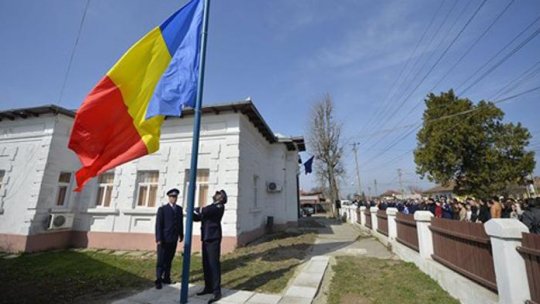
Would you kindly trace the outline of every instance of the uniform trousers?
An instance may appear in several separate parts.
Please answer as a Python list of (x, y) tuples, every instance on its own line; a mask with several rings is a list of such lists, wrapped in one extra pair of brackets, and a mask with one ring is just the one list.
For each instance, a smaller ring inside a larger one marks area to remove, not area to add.
[(157, 247), (157, 257), (156, 276), (157, 280), (170, 280), (171, 264), (175, 254), (177, 245), (177, 242), (161, 242)]
[(220, 254), (220, 246), (221, 240), (219, 239), (215, 239), (217, 240), (205, 241), (202, 242), (202, 252), (203, 266), (205, 285), (205, 291), (211, 291), (214, 295), (221, 294), (221, 277)]

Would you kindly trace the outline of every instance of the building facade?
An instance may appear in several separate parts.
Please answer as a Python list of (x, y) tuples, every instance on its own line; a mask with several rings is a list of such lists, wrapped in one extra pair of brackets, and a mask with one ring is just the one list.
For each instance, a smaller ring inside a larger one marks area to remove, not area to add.
[[(74, 173), (81, 167), (78, 158), (67, 146), (75, 112), (55, 106), (0, 111), (0, 251), (33, 251), (72, 247), (82, 247), (127, 250), (155, 250), (154, 232), (155, 214), (160, 205), (167, 202), (166, 191), (174, 187), (182, 190), (178, 202), (182, 205), (186, 201), (191, 152), (193, 113), (185, 110), (183, 118), (167, 118), (163, 124), (159, 151), (117, 167), (91, 180), (81, 192), (73, 192), (75, 185)], [(216, 190), (225, 189), (229, 197), (222, 223), (224, 236), (221, 249), (227, 252), (262, 235), (271, 216), (275, 226), (295, 225), (298, 214), (298, 152), (305, 150), (303, 138), (277, 138), (267, 125), (251, 101), (205, 107), (202, 118), (195, 206), (202, 206), (211, 203), (211, 196)], [(200, 230), (198, 224), (194, 223), (193, 249), (198, 251)]]

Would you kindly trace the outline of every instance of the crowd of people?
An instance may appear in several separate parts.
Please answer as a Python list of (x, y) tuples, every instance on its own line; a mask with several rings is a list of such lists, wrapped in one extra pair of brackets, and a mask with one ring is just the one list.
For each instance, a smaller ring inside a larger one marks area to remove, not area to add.
[(371, 207), (375, 206), (382, 210), (391, 207), (397, 208), (399, 212), (406, 214), (413, 214), (417, 211), (422, 210), (430, 211), (436, 217), (478, 223), (484, 223), (493, 218), (512, 218), (520, 220), (529, 228), (530, 232), (540, 234), (540, 197), (516, 200), (512, 198), (506, 198), (495, 196), (489, 199), (474, 199), (469, 197), (462, 201), (455, 198), (450, 199), (444, 196), (425, 199), (397, 200), (399, 199), (388, 200), (360, 201), (352, 202), (358, 206), (362, 206)]

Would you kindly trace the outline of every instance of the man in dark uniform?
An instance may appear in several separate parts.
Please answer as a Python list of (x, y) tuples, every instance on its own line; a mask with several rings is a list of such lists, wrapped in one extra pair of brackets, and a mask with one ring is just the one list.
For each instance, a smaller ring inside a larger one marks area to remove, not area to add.
[(161, 289), (163, 284), (171, 284), (170, 271), (171, 273), (171, 265), (176, 251), (177, 243), (183, 241), (183, 216), (182, 207), (176, 205), (177, 199), (180, 191), (177, 189), (172, 189), (167, 192), (169, 203), (158, 208), (156, 219), (155, 235), (157, 246), (157, 254), (156, 277), (155, 285), (156, 289)]
[(201, 221), (202, 256), (205, 286), (203, 290), (196, 295), (213, 294), (213, 298), (208, 301), (209, 304), (218, 301), (221, 297), (221, 277), (220, 254), (220, 249), (222, 237), (222, 231), (221, 222), (224, 212), (224, 206), (227, 201), (227, 196), (225, 190), (221, 190), (216, 192), (213, 198), (213, 203), (203, 208), (195, 208), (194, 213), (194, 221)]

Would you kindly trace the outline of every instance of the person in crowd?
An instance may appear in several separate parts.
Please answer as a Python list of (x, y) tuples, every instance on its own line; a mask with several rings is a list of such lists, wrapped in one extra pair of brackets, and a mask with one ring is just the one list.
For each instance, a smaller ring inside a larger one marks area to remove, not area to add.
[(522, 215), (522, 221), (529, 229), (530, 233), (540, 234), (540, 196), (535, 199), (528, 199), (529, 209), (524, 211)]
[(502, 207), (502, 211), (501, 218), (510, 218), (510, 216), (512, 212), (512, 206), (514, 203), (512, 199), (508, 199), (503, 203), (501, 203)]
[(453, 211), (451, 205), (447, 203), (445, 199), (444, 199), (441, 205), (442, 211), (442, 218), (449, 219), (453, 219)]
[(460, 203), (456, 205), (458, 205), (458, 214), (459, 218), (457, 218), (461, 221), (467, 221), (467, 210), (464, 204)]
[(502, 206), (500, 202), (499, 197), (495, 196), (494, 195), (490, 201), (488, 201), (488, 205), (490, 209), (490, 212), (491, 218), (501, 218), (502, 214)]
[(442, 208), (441, 203), (438, 199), (437, 201), (436, 199), (435, 204), (434, 216), (438, 218), (442, 218), (443, 212)]
[(477, 222), (484, 223), (491, 219), (490, 210), (486, 202), (487, 200), (480, 199), (478, 200), (479, 208), (478, 206), (479, 210), (478, 213)]
[(475, 223), (478, 221), (479, 211), (479, 204), (474, 199), (470, 198), (467, 199), (467, 200), (470, 204), (471, 215), (470, 218), (470, 222)]
[(520, 209), (519, 204), (518, 204), (514, 201), (515, 202), (511, 202), (510, 209), (511, 210), (509, 214), (509, 218), (515, 219), (519, 219), (519, 217), (518, 210)]
[(460, 203), (458, 199), (453, 197), (451, 205), (453, 218), (455, 220), (460, 220), (460, 214), (459, 216), (460, 208)]
[(472, 222), (472, 206), (468, 204), (464, 205), (466, 209), (466, 221), (468, 222)]

